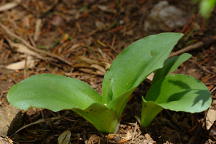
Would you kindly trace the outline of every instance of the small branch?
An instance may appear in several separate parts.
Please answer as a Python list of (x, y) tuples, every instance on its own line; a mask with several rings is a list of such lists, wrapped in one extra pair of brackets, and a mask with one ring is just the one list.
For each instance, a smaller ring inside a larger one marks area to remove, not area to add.
[(173, 52), (170, 54), (170, 58), (172, 56), (175, 56), (183, 53), (186, 52), (196, 49), (203, 47), (207, 45), (209, 45), (215, 42), (216, 40), (216, 36), (212, 36), (214, 37), (207, 38), (203, 40), (196, 43), (190, 45), (186, 47), (175, 52)]
[(34, 122), (30, 123), (26, 125), (25, 125), (17, 130), (16, 130), (14, 134), (15, 134), (21, 131), (22, 130), (34, 125), (41, 123), (45, 123), (44, 122), (57, 120), (61, 118), (60, 116), (56, 116), (58, 117), (54, 117), (46, 119), (40, 119)]
[(172, 52), (170, 56), (176, 56), (185, 52), (186, 52), (199, 48), (203, 46), (205, 44), (202, 42), (197, 42), (197, 43), (190, 45), (186, 47), (175, 52)]

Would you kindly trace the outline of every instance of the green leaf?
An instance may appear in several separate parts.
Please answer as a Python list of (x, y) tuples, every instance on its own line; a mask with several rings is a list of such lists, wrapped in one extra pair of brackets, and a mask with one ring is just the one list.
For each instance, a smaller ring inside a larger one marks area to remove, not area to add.
[(103, 102), (107, 104), (111, 109), (117, 110), (118, 115), (122, 112), (123, 108), (129, 99), (130, 95), (135, 89), (149, 74), (158, 69), (162, 67), (164, 62), (169, 55), (171, 51), (178, 41), (183, 35), (179, 33), (162, 33), (160, 34), (148, 36), (133, 43), (123, 50), (123, 52), (117, 56), (117, 57), (113, 62), (109, 71), (105, 76), (102, 89)]
[(84, 111), (83, 110), (75, 109), (74, 111), (80, 115), (94, 125), (97, 129), (98, 130), (102, 132), (106, 132), (111, 133), (115, 132), (118, 128), (119, 122), (119, 117), (117, 117), (116, 113), (109, 109), (104, 105), (98, 104), (94, 104), (89, 107), (89, 108)]
[(41, 75), (36, 75), (26, 79), (12, 87), (9, 91), (7, 97), (9, 102), (13, 105), (21, 109), (27, 109), (30, 107), (45, 108), (54, 111), (58, 111), (67, 109), (71, 109), (73, 110), (88, 120), (99, 130), (105, 132), (114, 132), (118, 124), (118, 119), (113, 111), (110, 110), (101, 103), (101, 96), (95, 91), (87, 84), (79, 80), (67, 77), (57, 75), (49, 74), (39, 74)]
[(20, 108), (23, 109), (27, 109), (30, 107), (34, 107), (45, 108), (49, 109), (53, 111), (59, 111), (65, 109), (69, 109), (76, 108), (85, 109), (87, 108), (94, 103), (100, 103), (101, 99), (101, 98), (97, 92), (93, 90), (90, 86), (83, 82), (79, 80), (67, 77), (57, 75), (49, 74), (39, 74), (41, 75), (36, 75), (24, 80), (11, 88), (8, 93), (8, 101), (15, 106)]
[(160, 69), (155, 72), (155, 77), (154, 75), (153, 84), (155, 80), (156, 81), (157, 81), (164, 78), (168, 73), (173, 72), (183, 63), (188, 60), (191, 56), (191, 54), (185, 53), (183, 54), (182, 54), (179, 56), (174, 56), (170, 58), (167, 59), (164, 64), (163, 68)]
[[(160, 91), (159, 95), (158, 95), (156, 100), (153, 101), (156, 103), (165, 109), (169, 109), (175, 111), (181, 111), (194, 113), (197, 112), (201, 112), (205, 110), (210, 106), (211, 102), (211, 95), (206, 86), (201, 82), (190, 76), (179, 74), (175, 74), (177, 75), (169, 75), (165, 77), (165, 78), (160, 85), (157, 84), (161, 82), (155, 83), (155, 84), (152, 89)], [(150, 98), (150, 95), (154, 95), (154, 93), (150, 93), (149, 96)], [(151, 101), (151, 98), (147, 100)]]
[(143, 105), (148, 105), (148, 103), (154, 104), (154, 106), (150, 105), (152, 106), (149, 108), (145, 108), (148, 109), (145, 113), (143, 111), (142, 114), (141, 118), (142, 124), (143, 126), (147, 126), (154, 117), (153, 116), (151, 120), (150, 121), (147, 114), (149, 113), (148, 110), (160, 107), (164, 109), (167, 109), (175, 111), (192, 112), (190, 113), (200, 112), (205, 110), (211, 105), (211, 101), (212, 101), (210, 92), (209, 92), (207, 87), (201, 82), (190, 76), (178, 74), (174, 74), (176, 75), (167, 75), (165, 78), (155, 82), (152, 86), (150, 91), (148, 91), (147, 96), (143, 101)]
[(208, 18), (213, 10), (216, 4), (216, 0), (202, 0), (200, 3), (200, 13), (203, 17)]
[(141, 124), (143, 127), (147, 127), (157, 115), (157, 114), (163, 110), (163, 108), (153, 102), (149, 101), (147, 101), (143, 98), (141, 113)]
[[(157, 70), (155, 73), (152, 83), (152, 85), (148, 91), (148, 92), (145, 98), (147, 101), (150, 97), (151, 100), (156, 99), (158, 94), (159, 94), (160, 91), (155, 91), (154, 86), (156, 82), (158, 86), (159, 84), (160, 86), (159, 82), (160, 84), (164, 78), (171, 72), (175, 71), (180, 65), (191, 57), (191, 55), (190, 54), (184, 53), (179, 56), (175, 56), (167, 59), (164, 64), (163, 68)], [(154, 95), (151, 94), (154, 93)]]

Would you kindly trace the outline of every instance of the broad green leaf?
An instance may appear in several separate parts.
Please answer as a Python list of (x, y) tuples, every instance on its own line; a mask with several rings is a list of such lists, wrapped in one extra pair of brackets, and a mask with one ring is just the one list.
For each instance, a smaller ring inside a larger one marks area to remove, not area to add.
[[(145, 98), (143, 98), (142, 108), (141, 121), (142, 126), (148, 126), (150, 123), (154, 118), (163, 108), (172, 110), (177, 111), (193, 112), (197, 112), (202, 111), (208, 108), (211, 102), (211, 98), (207, 88), (205, 87), (206, 86), (192, 77), (183, 75), (167, 75), (171, 72), (172, 72), (177, 69), (179, 65), (180, 65), (191, 57), (191, 55), (186, 53), (179, 56), (175, 56), (170, 58), (165, 61), (164, 67), (156, 71), (155, 74), (152, 84)], [(191, 102), (200, 96), (195, 94), (201, 92), (203, 92), (204, 96), (203, 97), (205, 100), (205, 97), (210, 99), (203, 106), (198, 103), (193, 103), (196, 104), (192, 106), (193, 102)], [(173, 99), (173, 101), (172, 102), (170, 98), (177, 98), (177, 94), (182, 99)], [(177, 83), (171, 83), (170, 79), (171, 77)], [(182, 85), (183, 86), (187, 86), (189, 87), (181, 87), (181, 83)], [(175, 84), (179, 84), (180, 85), (175, 85)], [(171, 105), (171, 107), (167, 107)], [(152, 112), (148, 112), (151, 111), (152, 109)]]
[(178, 41), (183, 35), (184, 34), (178, 33), (160, 33), (162, 34), (153, 35), (145, 37), (135, 42), (130, 45), (119, 54), (113, 62), (109, 71), (109, 76), (105, 77), (105, 82), (107, 83), (103, 83), (103, 89), (109, 88), (109, 91), (112, 91), (113, 96), (112, 99), (114, 99), (119, 96), (125, 93), (129, 90), (136, 87), (152, 72), (162, 67), (164, 62), (167, 58), (169, 55), (171, 51)]
[(206, 110), (211, 104), (212, 99), (207, 87), (201, 82), (190, 76), (178, 74), (174, 75), (168, 75), (163, 79), (161, 79), (153, 84), (151, 88), (152, 90), (147, 92), (147, 97), (143, 100), (142, 104), (141, 125), (145, 127), (149, 125), (150, 123), (154, 118), (162, 109), (166, 109), (175, 111), (192, 112), (190, 113), (200, 112)]
[(17, 84), (10, 89), (7, 97), (9, 102), (13, 105), (21, 109), (27, 109), (30, 107), (45, 108), (54, 111), (58, 111), (68, 109), (70, 109), (76, 112), (82, 116), (95, 126), (99, 131), (106, 132), (114, 132), (118, 125), (119, 120), (115, 113), (109, 109), (101, 103), (101, 96), (96, 92), (87, 84), (79, 80), (62, 76), (50, 74), (39, 74), (41, 75), (36, 75), (29, 78)]
[[(111, 109), (116, 109), (118, 114), (120, 114), (122, 110), (117, 110), (116, 106), (117, 107), (124, 107), (125, 103), (129, 100), (130, 95), (133, 91), (149, 74), (158, 69), (162, 67), (165, 61), (169, 55), (171, 51), (178, 41), (183, 35), (179, 33), (162, 33), (160, 34), (148, 36), (135, 42), (130, 45), (120, 53), (117, 57), (113, 62), (110, 69), (106, 74), (104, 78), (103, 86), (102, 91), (103, 102), (107, 104)], [(124, 102), (121, 102), (123, 98)]]
[[(152, 82), (152, 85), (148, 91), (148, 92), (145, 98), (147, 101), (150, 97), (151, 100), (157, 99), (157, 95), (161, 92), (159, 91), (154, 91), (156, 90), (152, 87), (156, 84), (154, 83), (157, 83), (157, 85), (161, 85), (158, 83), (161, 83), (164, 78), (171, 72), (175, 71), (180, 65), (191, 57), (191, 55), (186, 53), (183, 54), (179, 56), (175, 56), (167, 59), (164, 64), (163, 68), (159, 69), (155, 72), (155, 75)], [(151, 94), (154, 93), (154, 95)]]
[(155, 77), (154, 75), (153, 84), (155, 80), (156, 81), (157, 81), (164, 78), (167, 74), (174, 71), (184, 62), (188, 60), (191, 56), (191, 55), (187, 53), (183, 53), (185, 54), (181, 54), (180, 56), (174, 56), (170, 58), (167, 59), (164, 64), (163, 68), (159, 69), (155, 72)]
[[(195, 112), (200, 112), (206, 110), (210, 105), (212, 100), (211, 99), (211, 95), (206, 86), (201, 82), (190, 76), (180, 74), (177, 74), (173, 75), (167, 75), (162, 81), (162, 82), (159, 81), (155, 83), (151, 88), (155, 91), (159, 91), (159, 93), (156, 97), (155, 94), (152, 90), (149, 94), (148, 92), (148, 97), (147, 101), (151, 101), (165, 109), (167, 109), (175, 111), (181, 111), (194, 113)], [(153, 98), (158, 97), (155, 99), (151, 99), (152, 96)]]
[(45, 108), (49, 109), (53, 111), (59, 111), (65, 109), (70, 109), (74, 108), (85, 109), (89, 107), (91, 105), (95, 103), (100, 103), (101, 99), (101, 98), (97, 92), (93, 90), (90, 86), (83, 82), (79, 80), (67, 77), (57, 75), (49, 74), (39, 74), (41, 75), (36, 75), (26, 79), (19, 83), (15, 85), (9, 90), (8, 95), (8, 101), (15, 106), (20, 108), (23, 109), (27, 109), (30, 107), (34, 107)]

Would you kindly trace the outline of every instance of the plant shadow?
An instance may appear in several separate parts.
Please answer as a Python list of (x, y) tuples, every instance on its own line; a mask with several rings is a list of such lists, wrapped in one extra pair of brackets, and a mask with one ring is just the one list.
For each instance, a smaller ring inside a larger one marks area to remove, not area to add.
[[(177, 86), (183, 89), (183, 91), (181, 92), (176, 93), (170, 96), (167, 101), (169, 102), (173, 101), (177, 101), (181, 99), (186, 96), (193, 96), (193, 102), (191, 106), (195, 106), (196, 104), (200, 103), (200, 101), (202, 102), (202, 106), (206, 104), (205, 103), (209, 101), (210, 97), (209, 96), (209, 92), (206, 90), (200, 90), (192, 88), (191, 86), (186, 83), (183, 82), (178, 80), (170, 80), (169, 82), (172, 84)], [(193, 93), (191, 92), (194, 91)], [(189, 94), (191, 95), (188, 95)]]

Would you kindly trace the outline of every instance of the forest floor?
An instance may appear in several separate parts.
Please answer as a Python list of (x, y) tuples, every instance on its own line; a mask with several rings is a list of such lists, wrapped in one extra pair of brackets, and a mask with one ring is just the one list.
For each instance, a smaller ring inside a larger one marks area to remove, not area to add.
[[(175, 14), (169, 17), (155, 19), (150, 16), (153, 11), (160, 10), (154, 7), (162, 0), (121, 0), (115, 1), (103, 0), (99, 1), (95, 0), (13, 0), (1, 0), (0, 3), (0, 137), (0, 142), (8, 140), (7, 143), (24, 144), (52, 144), (57, 143), (58, 139), (62, 137), (62, 133), (69, 135), (71, 144), (100, 144), (107, 143), (148, 144), (216, 144), (216, 122), (214, 122), (216, 110), (216, 11), (211, 16), (207, 21), (198, 15), (197, 6), (189, 1), (167, 0), (169, 6), (177, 8), (176, 17)], [(139, 123), (134, 115), (139, 116), (139, 110), (141, 96), (144, 95), (149, 83), (145, 82), (136, 90), (123, 115), (120, 127), (117, 133), (113, 134), (106, 134), (98, 132), (93, 126), (73, 112), (69, 111), (52, 112), (48, 110), (42, 110), (33, 108), (27, 111), (20, 111), (10, 106), (6, 99), (7, 92), (10, 87), (20, 81), (32, 75), (40, 73), (52, 73), (77, 78), (88, 83), (99, 92), (101, 91), (101, 83), (105, 72), (115, 57), (124, 48), (134, 41), (145, 36), (166, 31), (179, 32), (186, 34), (174, 50), (181, 53), (182, 49), (186, 48), (186, 51), (194, 56), (182, 65), (176, 72), (192, 75), (206, 84), (212, 94), (213, 102), (209, 110), (201, 113), (193, 114), (180, 112), (162, 111), (148, 128), (141, 129)], [(16, 113), (16, 118), (11, 122)]]

